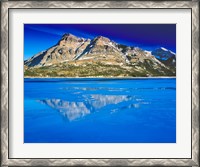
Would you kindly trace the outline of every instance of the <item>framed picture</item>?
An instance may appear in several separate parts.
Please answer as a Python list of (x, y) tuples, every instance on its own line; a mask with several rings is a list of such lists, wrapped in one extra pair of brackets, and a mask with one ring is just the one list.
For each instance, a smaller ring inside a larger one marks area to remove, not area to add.
[(122, 2), (112, 1), (29, 1), (9, 1), (1, 3), (1, 74), (2, 78), (1, 91), (1, 166), (67, 166), (71, 165), (108, 166), (159, 166), (199, 166), (199, 84), (198, 80), (199, 74), (199, 3), (195, 1), (162, 1), (158, 2), (146, 1), (126, 1)]

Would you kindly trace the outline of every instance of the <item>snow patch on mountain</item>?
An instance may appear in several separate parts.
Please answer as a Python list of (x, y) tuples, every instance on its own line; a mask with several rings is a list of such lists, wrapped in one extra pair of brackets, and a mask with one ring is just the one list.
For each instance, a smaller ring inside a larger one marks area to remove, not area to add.
[(162, 47), (160, 48), (163, 49), (161, 50), (168, 51), (166, 48)]
[(175, 55), (175, 53), (171, 51), (169, 52)]

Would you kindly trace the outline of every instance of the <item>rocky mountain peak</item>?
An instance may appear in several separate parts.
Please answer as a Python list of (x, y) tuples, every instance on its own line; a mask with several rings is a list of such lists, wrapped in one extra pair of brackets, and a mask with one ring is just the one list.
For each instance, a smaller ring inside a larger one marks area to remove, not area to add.
[[(68, 33), (67, 33), (63, 35), (60, 41), (71, 42), (77, 42), (81, 40), (81, 38), (79, 38), (76, 36), (72, 34)], [(83, 42), (83, 39), (82, 40)]]
[(70, 33), (66, 33), (62, 35), (62, 38), (75, 37), (76, 37), (76, 36)]
[(92, 42), (100, 45), (103, 45), (110, 42), (110, 39), (106, 37), (102, 36), (98, 36), (92, 40)]
[(96, 39), (106, 41), (110, 41), (110, 39), (106, 37), (102, 36), (97, 36)]
[[(69, 33), (67, 33), (62, 36), (60, 40), (57, 44), (46, 50), (35, 55), (23, 62), (27, 69), (32, 68), (39, 68), (43, 66), (49, 67), (66, 65), (82, 66), (84, 67), (91, 63), (92, 65), (99, 64), (107, 67), (110, 66), (117, 66), (122, 67), (126, 70), (131, 69), (137, 73), (132, 75), (139, 75), (139, 73), (143, 73), (146, 75), (153, 75), (157, 74), (162, 75), (175, 75), (176, 56), (173, 52), (164, 48), (159, 48), (151, 52), (148, 52), (137, 47), (128, 46), (121, 44), (115, 42), (106, 37), (102, 36), (98, 36), (93, 39), (87, 39), (79, 37)], [(131, 71), (128, 72), (132, 73)]]

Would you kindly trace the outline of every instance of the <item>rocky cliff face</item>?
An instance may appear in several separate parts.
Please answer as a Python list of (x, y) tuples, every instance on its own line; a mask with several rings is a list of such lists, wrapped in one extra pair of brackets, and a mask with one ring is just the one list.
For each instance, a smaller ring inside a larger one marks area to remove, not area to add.
[(176, 58), (174, 53), (164, 48), (160, 48), (154, 51), (150, 52), (141, 49), (137, 47), (130, 47), (125, 45), (119, 44), (103, 36), (99, 36), (91, 40), (91, 39), (80, 38), (75, 36), (71, 34), (64, 34), (57, 44), (48, 49), (37, 54), (32, 57), (24, 62), (24, 65), (29, 69), (45, 67), (58, 66), (63, 68), (62, 64), (66, 64), (78, 66), (82, 67), (88, 64), (99, 64), (115, 66), (119, 66), (127, 70), (130, 70), (141, 73), (141, 72), (148, 76), (151, 76), (156, 74), (165, 76), (166, 75), (175, 75), (175, 66)]

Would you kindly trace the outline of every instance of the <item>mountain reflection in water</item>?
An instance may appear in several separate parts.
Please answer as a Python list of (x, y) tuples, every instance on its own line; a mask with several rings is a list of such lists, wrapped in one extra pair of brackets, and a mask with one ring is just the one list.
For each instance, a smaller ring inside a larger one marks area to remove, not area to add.
[[(99, 109), (109, 105), (113, 105), (111, 111), (113, 112), (118, 110), (115, 105), (123, 102), (129, 101), (134, 99), (134, 96), (120, 95), (106, 95), (92, 94), (94, 95), (89, 95), (89, 97), (83, 96), (84, 99), (87, 99), (83, 102), (71, 102), (59, 99), (51, 99), (39, 100), (40, 103), (47, 105), (52, 108), (57, 110), (70, 121), (83, 117), (94, 112), (97, 112), (98, 110)], [(131, 104), (133, 105), (127, 106), (124, 105), (122, 108), (138, 107), (140, 105), (136, 104)], [(134, 100), (137, 101), (137, 99)]]
[(140, 79), (134, 78), (130, 79), (78, 78), (40, 78), (28, 79), (24, 78), (24, 143), (176, 143), (176, 78), (148, 78)]

